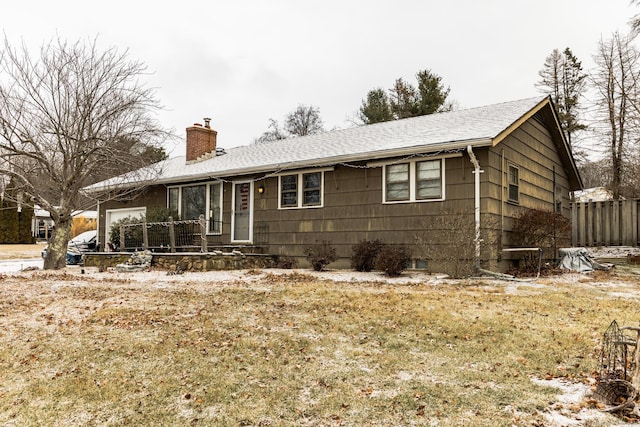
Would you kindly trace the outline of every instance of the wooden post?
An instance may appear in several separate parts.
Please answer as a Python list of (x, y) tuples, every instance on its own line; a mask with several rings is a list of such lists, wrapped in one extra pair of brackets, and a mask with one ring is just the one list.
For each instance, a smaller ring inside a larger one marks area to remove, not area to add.
[(572, 241), (571, 243), (573, 247), (578, 246), (578, 238), (579, 230), (578, 217), (577, 212), (579, 208), (579, 203), (573, 202), (569, 205), (571, 206), (570, 213), (571, 211), (572, 237)]
[(121, 224), (120, 227), (120, 252), (125, 252), (125, 228), (123, 224)]
[(143, 245), (143, 250), (147, 250), (149, 246), (148, 241), (148, 231), (147, 227), (146, 216), (142, 221), (142, 225)]
[(592, 202), (585, 203), (586, 211), (586, 223), (585, 221), (586, 229), (586, 235), (585, 246), (593, 246), (594, 238), (593, 228), (594, 216), (594, 203)]
[(585, 212), (587, 203), (582, 201), (581, 203), (577, 203), (578, 207), (578, 226), (579, 236), (577, 246), (586, 246), (587, 242), (586, 237), (586, 216)]
[(170, 252), (175, 254), (176, 250), (175, 228), (175, 227), (173, 218), (171, 215), (168, 219), (169, 225), (169, 236)]
[(206, 223), (204, 215), (200, 214), (199, 217), (199, 222), (201, 238), (201, 252), (206, 254), (207, 250), (207, 242), (206, 227)]
[(603, 204), (603, 246), (611, 246), (611, 235), (612, 237), (611, 228), (612, 204), (608, 201), (604, 201)]
[(621, 201), (622, 209), (622, 221), (623, 227), (622, 244), (626, 246), (632, 246), (635, 242), (633, 236), (633, 205), (637, 202), (633, 201), (625, 200)]
[(621, 209), (619, 200), (614, 200), (612, 203), (612, 238), (611, 245), (615, 246), (620, 245), (620, 213)]

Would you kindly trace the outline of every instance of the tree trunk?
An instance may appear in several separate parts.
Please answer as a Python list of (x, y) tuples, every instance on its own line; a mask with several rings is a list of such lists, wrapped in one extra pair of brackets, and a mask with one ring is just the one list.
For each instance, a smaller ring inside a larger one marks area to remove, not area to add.
[(44, 270), (65, 268), (66, 264), (67, 246), (70, 238), (71, 224), (71, 217), (68, 215), (63, 215), (55, 221), (55, 225), (44, 262)]

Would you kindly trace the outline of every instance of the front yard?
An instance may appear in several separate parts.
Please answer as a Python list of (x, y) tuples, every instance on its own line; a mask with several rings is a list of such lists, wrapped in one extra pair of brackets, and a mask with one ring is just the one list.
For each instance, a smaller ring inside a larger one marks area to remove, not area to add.
[[(267, 270), (169, 275), (161, 271), (121, 274), (68, 268), (65, 272), (28, 272), (0, 275), (0, 424), (9, 426), (54, 425), (220, 425), (227, 426), (351, 425), (532, 426), (577, 425), (608, 426), (621, 420), (604, 416), (585, 395), (594, 381), (602, 334), (612, 320), (625, 325), (638, 325), (640, 315), (636, 309), (640, 295), (636, 275), (619, 270), (594, 276), (572, 275), (529, 282), (474, 279), (454, 281), (428, 276), (388, 280), (377, 274), (312, 274), (308, 271)], [(579, 391), (572, 401), (563, 400), (558, 384)]]

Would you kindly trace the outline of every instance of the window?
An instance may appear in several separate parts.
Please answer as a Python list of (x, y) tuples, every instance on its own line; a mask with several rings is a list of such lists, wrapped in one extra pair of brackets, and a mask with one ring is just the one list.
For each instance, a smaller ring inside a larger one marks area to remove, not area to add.
[(222, 183), (217, 182), (204, 184), (185, 186), (168, 187), (168, 207), (173, 211), (179, 213), (181, 220), (190, 220), (199, 219), (199, 215), (204, 215), (207, 222), (207, 233), (220, 234), (222, 231)]
[(411, 162), (387, 165), (384, 166), (384, 191), (383, 196), (384, 202), (410, 202), (419, 201), (444, 200), (444, 159), (435, 159), (437, 160), (415, 161)]
[(386, 201), (394, 201), (409, 200), (410, 194), (409, 163), (402, 164), (390, 165), (386, 167), (387, 196)]
[(297, 189), (297, 185), (298, 175), (288, 175), (280, 177), (281, 183), (280, 187), (281, 189), (281, 207), (298, 207)]
[(208, 231), (211, 233), (221, 234), (222, 230), (222, 184), (209, 184), (209, 200)]
[(323, 201), (323, 178), (324, 172), (310, 172), (306, 173), (302, 173), (279, 176), (280, 208), (322, 207)]
[(519, 203), (519, 170), (516, 166), (510, 165), (508, 167), (508, 200), (512, 202)]
[(179, 211), (179, 200), (180, 188), (178, 187), (173, 187), (168, 189), (168, 208), (173, 212), (178, 213)]
[(321, 173), (307, 173), (302, 175), (303, 185), (303, 206), (316, 206), (320, 205), (321, 201)]
[(442, 194), (441, 177), (441, 161), (424, 161), (416, 163), (416, 199), (424, 200), (427, 199), (440, 199)]
[(199, 215), (204, 215), (206, 212), (206, 185), (199, 185), (195, 186), (182, 187), (182, 191), (180, 217), (183, 220), (194, 220), (199, 218)]

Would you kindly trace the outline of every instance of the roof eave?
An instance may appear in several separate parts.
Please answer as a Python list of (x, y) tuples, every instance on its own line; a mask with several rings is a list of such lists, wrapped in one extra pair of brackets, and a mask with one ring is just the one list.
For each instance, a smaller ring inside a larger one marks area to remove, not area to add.
[(319, 167), (324, 167), (344, 163), (367, 161), (384, 158), (389, 158), (407, 156), (422, 153), (435, 153), (441, 151), (451, 151), (465, 149), (469, 144), (474, 147), (491, 146), (492, 142), (492, 138), (480, 138), (478, 139), (449, 142), (426, 146), (422, 145), (399, 149), (380, 150), (371, 152), (340, 156), (336, 156), (300, 161), (295, 161), (282, 164), (273, 164), (250, 168), (241, 168), (233, 169), (212, 173), (205, 173), (164, 179), (157, 182), (159, 184), (165, 184), (213, 178), (218, 178), (250, 175), (264, 173), (271, 173), (279, 171)]
[(294, 161), (282, 164), (275, 164), (263, 165), (251, 168), (239, 168), (213, 172), (206, 172), (194, 174), (159, 178), (152, 181), (119, 184), (112, 186), (100, 188), (91, 188), (89, 192), (124, 189), (134, 186), (143, 185), (168, 185), (187, 182), (260, 174), (270, 174), (276, 172), (289, 170), (329, 166), (343, 163), (358, 162), (415, 155), (415, 154), (454, 151), (465, 149), (469, 145), (476, 147), (491, 146), (494, 139), (487, 137), (455, 141), (450, 141), (426, 146), (420, 145), (398, 149), (390, 149), (354, 154), (304, 160), (300, 161)]

